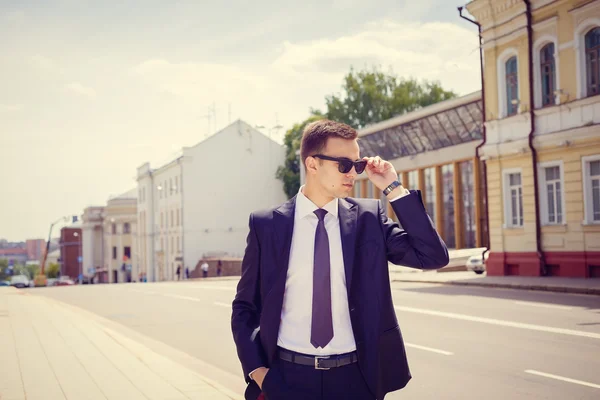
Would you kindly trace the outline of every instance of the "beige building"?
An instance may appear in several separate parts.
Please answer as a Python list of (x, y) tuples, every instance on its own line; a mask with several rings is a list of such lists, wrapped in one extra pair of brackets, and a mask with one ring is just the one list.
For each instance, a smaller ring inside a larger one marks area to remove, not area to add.
[(94, 277), (95, 283), (120, 283), (140, 280), (140, 273), (138, 261), (136, 236), (137, 222), (137, 191), (133, 189), (123, 194), (109, 199), (106, 206), (94, 206), (84, 209), (82, 229), (83, 241), (83, 267), (84, 275), (87, 279)]
[(488, 275), (508, 275), (590, 277), (600, 277), (600, 95), (600, 1), (578, 0), (536, 0), (528, 1), (506, 0), (474, 0), (466, 7), (480, 25), (483, 39), (484, 67), (485, 143), (481, 149), (487, 168), (489, 223), (491, 252), (487, 265)]

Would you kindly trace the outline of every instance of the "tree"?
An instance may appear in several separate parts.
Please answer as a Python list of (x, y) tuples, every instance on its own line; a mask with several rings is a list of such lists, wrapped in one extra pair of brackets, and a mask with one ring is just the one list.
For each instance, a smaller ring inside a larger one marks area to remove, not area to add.
[(0, 259), (0, 281), (7, 280), (10, 278), (10, 275), (8, 275), (8, 260), (4, 259)]
[(353, 68), (345, 77), (341, 95), (330, 95), (326, 97), (326, 104), (327, 110), (325, 114), (328, 119), (345, 123), (357, 129), (361, 129), (370, 124), (376, 123), (444, 100), (456, 97), (455, 93), (451, 91), (445, 91), (438, 82), (432, 82), (424, 81), (420, 83), (414, 79), (405, 79), (397, 77), (393, 72), (387, 74), (376, 68), (355, 72)]
[(46, 269), (45, 270), (45, 271), (47, 278), (58, 278), (60, 273), (60, 265), (57, 263), (50, 263)]
[(29, 264), (27, 265), (15, 265), (13, 275), (25, 275), (28, 279), (33, 280), (38, 273), (39, 273), (40, 267), (39, 265), (35, 264)]
[(296, 123), (291, 129), (286, 132), (284, 139), (284, 143), (286, 147), (286, 154), (285, 165), (278, 168), (276, 175), (277, 178), (283, 181), (285, 194), (290, 198), (297, 194), (300, 186), (300, 172), (301, 164), (299, 157), (296, 153), (300, 148), (302, 134), (306, 126), (313, 122), (324, 118), (324, 116), (318, 112), (316, 112), (304, 121), (300, 123)]
[(444, 90), (438, 82), (432, 82), (424, 81), (420, 83), (414, 79), (405, 79), (397, 77), (393, 72), (386, 74), (375, 68), (358, 72), (351, 68), (349, 73), (345, 76), (342, 95), (330, 95), (326, 97), (326, 103), (327, 111), (324, 113), (317, 109), (311, 109), (311, 116), (301, 123), (295, 124), (285, 135), (284, 142), (286, 149), (285, 165), (278, 167), (276, 177), (283, 181), (285, 192), (290, 199), (298, 192), (300, 184), (300, 173), (301, 163), (296, 153), (300, 147), (302, 133), (307, 124), (317, 120), (325, 118), (348, 124), (356, 129), (360, 129), (370, 124), (376, 123), (444, 100), (456, 97), (454, 92)]

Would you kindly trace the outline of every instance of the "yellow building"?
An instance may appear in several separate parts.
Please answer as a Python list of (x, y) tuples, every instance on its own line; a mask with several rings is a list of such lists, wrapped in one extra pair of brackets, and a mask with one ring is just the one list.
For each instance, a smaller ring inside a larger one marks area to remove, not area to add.
[(491, 252), (487, 265), (488, 275), (505, 275), (591, 277), (600, 277), (600, 1), (578, 0), (473, 0), (466, 7), (480, 25), (483, 39), (485, 130), (481, 155), (487, 167), (489, 233)]

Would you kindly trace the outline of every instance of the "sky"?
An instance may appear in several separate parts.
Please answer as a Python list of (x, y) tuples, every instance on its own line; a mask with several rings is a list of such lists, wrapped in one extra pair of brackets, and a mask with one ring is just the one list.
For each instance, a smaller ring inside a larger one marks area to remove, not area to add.
[(459, 18), (456, 7), (464, 4), (451, 0), (311, 0), (205, 1), (111, 0), (0, 0), (0, 238), (16, 241), (47, 237), (50, 224), (65, 215), (81, 215), (85, 206), (105, 205), (108, 198), (136, 187), (136, 168), (148, 161), (153, 168), (171, 160), (183, 146), (191, 146), (240, 117), (280, 142), (286, 129), (307, 118), (310, 107), (324, 109), (326, 95), (341, 93), (342, 78), (351, 69), (379, 67), (402, 77), (435, 80), (462, 96), (480, 89), (477, 27)]

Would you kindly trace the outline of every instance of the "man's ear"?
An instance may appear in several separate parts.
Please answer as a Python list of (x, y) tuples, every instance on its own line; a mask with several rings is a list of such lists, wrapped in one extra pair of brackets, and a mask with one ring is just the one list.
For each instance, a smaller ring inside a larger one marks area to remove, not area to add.
[(316, 158), (312, 157), (307, 157), (305, 161), (306, 171), (308, 173), (317, 171), (317, 163), (318, 165)]

